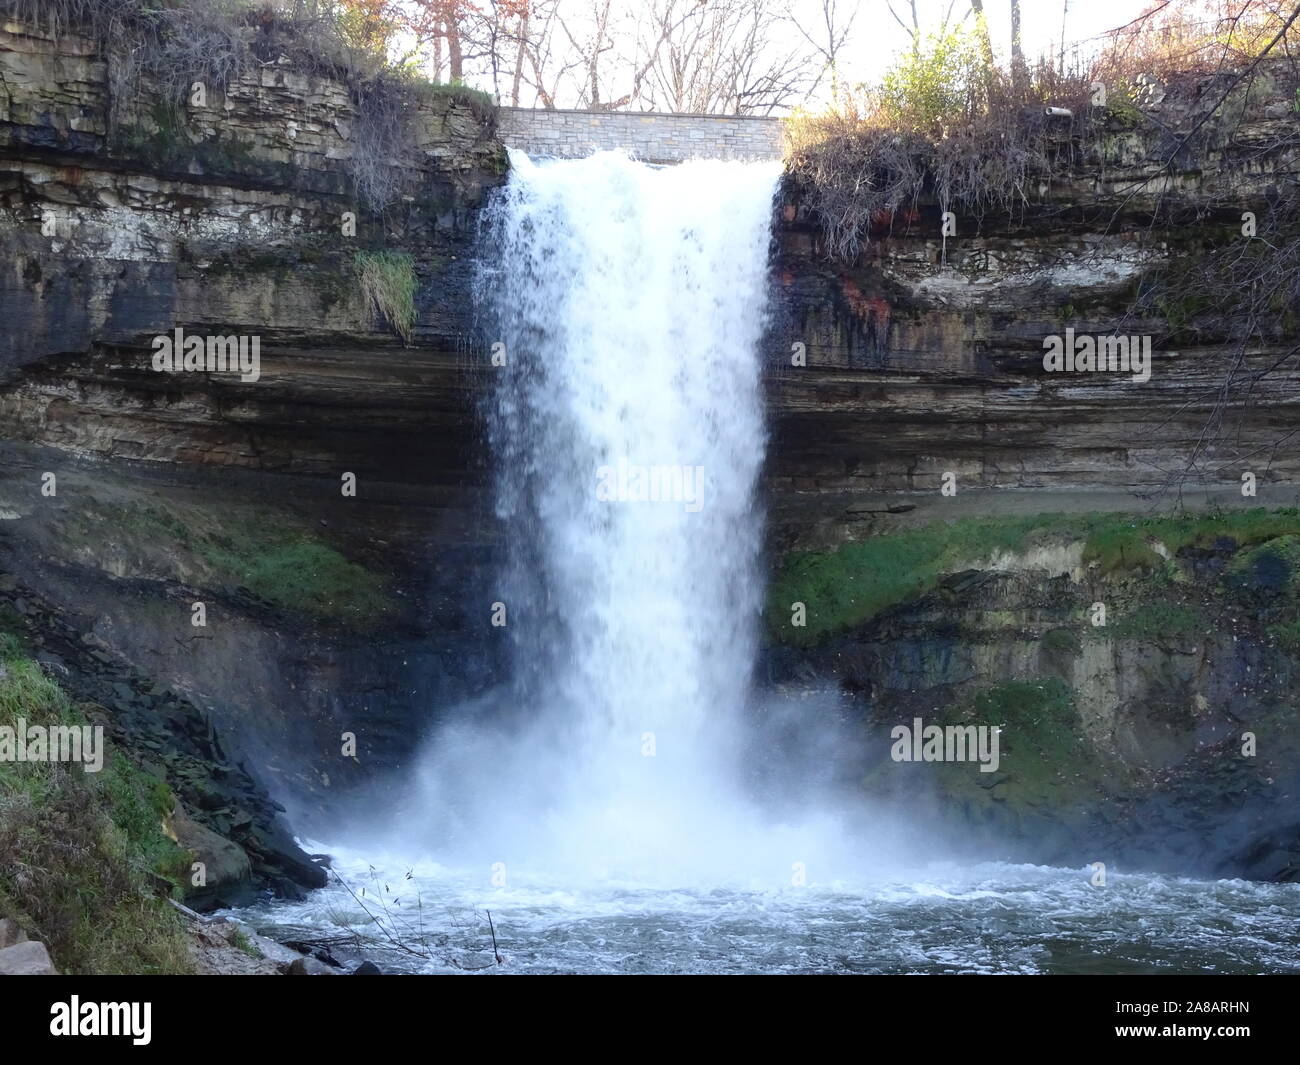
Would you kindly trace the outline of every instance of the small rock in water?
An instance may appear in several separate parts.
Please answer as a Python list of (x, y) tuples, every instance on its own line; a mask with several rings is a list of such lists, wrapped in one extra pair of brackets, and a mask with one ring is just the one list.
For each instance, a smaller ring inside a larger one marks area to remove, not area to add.
[(382, 975), (383, 973), (381, 969), (373, 963), (368, 961), (364, 961), (353, 971), (352, 975)]
[(337, 975), (334, 969), (312, 957), (303, 957), (297, 959), (288, 966), (287, 975)]

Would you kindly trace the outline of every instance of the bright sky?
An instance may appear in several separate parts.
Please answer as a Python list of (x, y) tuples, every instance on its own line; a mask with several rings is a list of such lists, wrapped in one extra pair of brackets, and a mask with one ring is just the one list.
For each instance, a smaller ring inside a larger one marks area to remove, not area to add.
[[(908, 47), (909, 38), (890, 14), (885, 0), (859, 0), (860, 11), (854, 24), (855, 51), (843, 74), (846, 81), (876, 81), (894, 56)], [(1131, 21), (1150, 5), (1150, 0), (1069, 0), (1065, 22), (1066, 42), (1081, 42)], [(1050, 50), (1054, 52), (1061, 37), (1063, 0), (1021, 0), (1021, 36), (1026, 56), (1032, 58)], [(1010, 0), (985, 0), (986, 16), (994, 46), (1004, 56), (1010, 49)], [(917, 9), (923, 29), (937, 28), (951, 2), (955, 19), (970, 8), (967, 0), (917, 0)], [(809, 25), (815, 24), (821, 0), (799, 0), (809, 11)], [(910, 19), (909, 0), (895, 0), (894, 7), (904, 19)]]

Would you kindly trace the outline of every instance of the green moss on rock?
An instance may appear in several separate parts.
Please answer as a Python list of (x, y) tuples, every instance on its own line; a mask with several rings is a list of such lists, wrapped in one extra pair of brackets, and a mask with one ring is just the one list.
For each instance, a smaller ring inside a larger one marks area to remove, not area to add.
[(277, 609), (304, 615), (323, 622), (366, 631), (375, 626), (395, 608), (388, 578), (344, 556), (340, 550), (279, 511), (225, 513), (218, 517), (156, 503), (134, 501), (120, 507), (100, 509), (90, 505), (70, 516), (64, 528), (64, 541), (74, 553), (80, 545), (100, 542), (109, 528), (117, 534), (111, 539), (150, 550), (155, 568), (167, 567), (188, 581), (229, 593), (243, 592)]
[(1098, 798), (1119, 788), (1123, 782), (1106, 756), (1085, 737), (1073, 690), (1059, 678), (1045, 677), (1004, 681), (981, 688), (945, 711), (941, 724), (981, 725), (999, 728), (999, 764), (997, 772), (985, 774), (971, 763), (935, 763), (941, 788), (954, 800), (982, 800), (989, 789), (1000, 808), (1000, 816), (1021, 820), (1039, 816), (1047, 811), (1064, 818), (1088, 810)]
[[(1300, 509), (1257, 509), (1161, 517), (1137, 517), (1127, 514), (1049, 514), (1000, 518), (971, 518), (901, 530), (841, 546), (836, 551), (793, 553), (785, 557), (770, 586), (766, 615), (770, 637), (777, 642), (809, 647), (828, 635), (866, 623), (884, 610), (930, 592), (944, 576), (989, 563), (998, 554), (1021, 552), (1040, 544), (1081, 542), (1083, 566), (1107, 580), (1146, 587), (1145, 596), (1163, 595), (1182, 578), (1176, 556), (1185, 549), (1248, 548), (1282, 538), (1300, 537)], [(793, 624), (796, 603), (803, 603), (805, 625)], [(1287, 547), (1296, 563), (1289, 572), (1300, 572), (1300, 552)]]
[(1151, 640), (1168, 639), (1188, 639), (1204, 636), (1210, 628), (1210, 622), (1205, 612), (1197, 606), (1161, 600), (1138, 604), (1115, 619), (1110, 628), (1110, 634), (1121, 637)]

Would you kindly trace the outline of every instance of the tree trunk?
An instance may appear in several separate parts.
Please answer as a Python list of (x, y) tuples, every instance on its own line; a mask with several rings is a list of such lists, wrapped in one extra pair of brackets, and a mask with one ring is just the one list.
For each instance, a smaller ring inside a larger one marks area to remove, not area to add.
[(460, 82), (463, 77), (463, 62), (461, 42), (459, 34), (459, 29), (454, 20), (448, 19), (445, 25), (446, 36), (448, 45), (449, 77), (450, 82)]
[(529, 30), (529, 17), (526, 12), (520, 19), (518, 45), (512, 81), (511, 106), (519, 107), (522, 74), (526, 47)]
[(1021, 38), (1020, 5), (1020, 0), (1010, 0), (1011, 10), (1011, 56), (1013, 84), (1018, 87), (1023, 84), (1025, 67)]
[(983, 73), (984, 89), (986, 96), (991, 95), (992, 84), (995, 73), (995, 59), (993, 51), (982, 0), (971, 0), (971, 9), (975, 16), (976, 29), (983, 65)]

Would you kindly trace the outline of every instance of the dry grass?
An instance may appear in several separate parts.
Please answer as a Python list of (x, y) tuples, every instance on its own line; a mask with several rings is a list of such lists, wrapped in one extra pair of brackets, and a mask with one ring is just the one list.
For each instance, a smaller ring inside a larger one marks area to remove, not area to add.
[[(1214, 73), (1240, 71), (1267, 52), (1274, 57), (1294, 55), (1300, 39), (1292, 5), (1262, 0), (1213, 0), (1208, 4), (1170, 3), (1107, 39), (1096, 55), (1041, 62), (1015, 74), (987, 64), (973, 34), (952, 33), (931, 39), (888, 71), (881, 86), (847, 92), (827, 113), (797, 113), (785, 125), (787, 165), (821, 227), (827, 257), (852, 261), (876, 233), (887, 232), (899, 212), (923, 200), (979, 218), (992, 211), (1011, 214), (1029, 205), (1041, 184), (1095, 153), (1104, 120), (1116, 113), (1138, 120), (1153, 83)], [(1199, 104), (1208, 112), (1223, 103), (1216, 92)], [(1047, 107), (1068, 109), (1070, 117), (1048, 117)], [(1104, 107), (1095, 89), (1104, 88)]]
[[(959, 210), (980, 217), (992, 210), (1011, 212), (1029, 203), (1039, 183), (1057, 170), (1070, 167), (1076, 153), (1075, 139), (1087, 123), (1088, 84), (1082, 77), (1037, 79), (1016, 86), (1009, 75), (995, 71), (963, 110), (949, 112), (944, 116), (903, 116), (897, 106), (885, 106), (876, 94), (863, 93), (844, 99), (836, 109), (820, 115), (798, 114), (785, 124), (787, 166), (822, 226), (826, 253), (833, 258), (852, 260), (871, 238), (872, 229), (889, 228), (898, 210), (930, 198), (943, 210)], [(1047, 118), (1046, 105), (1069, 108), (1074, 118)]]
[(1296, 8), (1290, 0), (1171, 0), (1151, 5), (1148, 11), (1108, 37), (1094, 64), (1093, 75), (1104, 83), (1120, 85), (1140, 74), (1163, 80), (1175, 75), (1205, 76), (1221, 70), (1239, 67), (1261, 56), (1285, 27), (1282, 41), (1272, 47), (1281, 54), (1293, 55), (1300, 40), (1300, 30), (1285, 25)]

